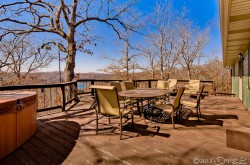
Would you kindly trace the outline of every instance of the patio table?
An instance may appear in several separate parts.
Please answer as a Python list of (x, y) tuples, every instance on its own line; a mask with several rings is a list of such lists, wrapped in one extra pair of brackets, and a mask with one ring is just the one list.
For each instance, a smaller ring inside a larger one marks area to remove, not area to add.
[[(154, 99), (164, 96), (166, 96), (172, 91), (170, 90), (165, 89), (147, 88), (137, 88), (139, 89), (127, 90), (119, 92), (118, 93), (120, 96), (135, 100), (137, 101), (137, 109), (139, 114), (141, 115), (141, 112), (139, 106), (139, 104), (140, 102), (143, 109), (143, 101), (146, 100), (147, 100), (152, 103), (154, 102)], [(142, 115), (144, 119), (144, 120), (146, 124), (145, 118), (143, 113), (142, 111)]]
[(168, 94), (172, 91), (170, 90), (164, 89), (148, 88), (137, 88), (139, 89), (128, 90), (122, 91), (118, 93), (121, 96), (134, 99), (149, 99), (156, 98), (167, 95)]

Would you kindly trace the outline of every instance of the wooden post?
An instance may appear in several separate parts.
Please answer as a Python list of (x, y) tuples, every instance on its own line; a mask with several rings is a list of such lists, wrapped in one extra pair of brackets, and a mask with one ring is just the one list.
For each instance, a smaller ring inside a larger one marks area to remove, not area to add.
[(62, 111), (65, 111), (66, 102), (65, 98), (66, 100), (65, 93), (65, 86), (63, 83), (61, 87), (62, 95)]
[(73, 90), (74, 100), (77, 102), (81, 101), (80, 100), (78, 97), (77, 86), (77, 82), (76, 80), (73, 84)]
[[(94, 90), (92, 87), (91, 91), (91, 95), (94, 96), (95, 91)], [(94, 80), (91, 80), (91, 85), (94, 85)]]
[(213, 95), (216, 95), (216, 89), (215, 82), (214, 80), (212, 85), (213, 91)]
[(137, 81), (136, 80), (132, 80), (134, 84), (135, 88), (137, 88)]
[(148, 80), (148, 87), (151, 88), (151, 80)]

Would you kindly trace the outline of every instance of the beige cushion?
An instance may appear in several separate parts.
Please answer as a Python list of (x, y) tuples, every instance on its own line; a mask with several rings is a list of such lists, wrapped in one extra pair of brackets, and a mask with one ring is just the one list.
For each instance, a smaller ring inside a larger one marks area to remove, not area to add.
[(193, 94), (197, 94), (199, 92), (200, 84), (200, 80), (189, 80), (189, 84), (185, 86), (186, 88), (185, 92), (183, 93)]
[[(111, 83), (110, 81), (110, 86), (115, 86), (118, 92), (122, 91), (121, 83), (118, 81), (112, 81)], [(118, 95), (119, 102), (120, 101), (124, 101), (126, 99), (123, 97)], [(121, 102), (119, 103), (123, 104)]]
[(157, 89), (168, 89), (169, 87), (169, 82), (165, 80), (158, 80), (157, 83)]
[(168, 79), (169, 85), (169, 89), (176, 89), (177, 87), (177, 79)]

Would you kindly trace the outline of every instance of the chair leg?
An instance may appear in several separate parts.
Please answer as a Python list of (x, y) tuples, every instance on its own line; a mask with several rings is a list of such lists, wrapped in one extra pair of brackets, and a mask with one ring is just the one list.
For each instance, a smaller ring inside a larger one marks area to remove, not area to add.
[(199, 107), (196, 107), (197, 114), (198, 122), (200, 121), (199, 118)]
[(137, 104), (136, 107), (137, 105), (137, 110), (139, 115), (142, 116), (140, 109), (140, 101), (139, 100), (135, 103)]
[(172, 112), (171, 116), (172, 120), (173, 127), (175, 130), (174, 117), (174, 113)]
[(132, 113), (132, 127), (134, 130), (134, 121), (133, 110)]
[(96, 136), (98, 133), (98, 114), (96, 112)]
[(111, 120), (112, 119), (108, 118), (109, 122), (109, 124), (111, 124)]
[(199, 112), (200, 117), (203, 117), (201, 115), (200, 106), (198, 106)]
[(120, 115), (120, 140), (122, 140), (122, 115)]
[(182, 109), (182, 105), (181, 104), (178, 110), (178, 115), (179, 123), (183, 122), (182, 121), (181, 113)]

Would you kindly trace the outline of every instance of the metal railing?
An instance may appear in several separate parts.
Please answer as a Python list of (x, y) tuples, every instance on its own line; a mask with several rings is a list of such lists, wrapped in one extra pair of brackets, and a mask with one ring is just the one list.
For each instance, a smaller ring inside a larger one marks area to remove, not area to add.
[(70, 103), (74, 100), (77, 101), (78, 99), (76, 94), (74, 94), (74, 89), (77, 89), (77, 81), (72, 81), (72, 82), (56, 84), (52, 84), (34, 85), (30, 85), (10, 86), (6, 86), (0, 87), (0, 91), (4, 91), (7, 92), (12, 91), (16, 92), (27, 91), (32, 91), (37, 92), (38, 96), (38, 112), (46, 111), (54, 109), (61, 108), (63, 112), (64, 110), (65, 112), (66, 105)]
[[(41, 112), (59, 108), (61, 108), (62, 112), (66, 110), (66, 106), (73, 101), (79, 101), (77, 95), (82, 94), (89, 94), (94, 95), (94, 89), (89, 89), (90, 85), (109, 85), (109, 82), (114, 81), (118, 81), (122, 82), (124, 80), (105, 80), (85, 79), (79, 79), (79, 80), (66, 83), (51, 84), (35, 85), (8, 86), (6, 86), (0, 87), (0, 91), (4, 91), (8, 92), (10, 91), (19, 92), (24, 90), (33, 91), (37, 92), (38, 96), (38, 112)], [(156, 86), (157, 80), (134, 80), (134, 82), (137, 88), (155, 88)], [(207, 89), (206, 91), (210, 93), (215, 94), (215, 85), (214, 81), (201, 81), (201, 83), (203, 83), (210, 84)], [(188, 84), (189, 80), (178, 80), (177, 83), (177, 88), (184, 85)]]
[[(78, 93), (92, 93), (90, 94), (94, 95), (94, 89), (89, 89), (89, 86), (92, 85), (109, 85), (109, 82), (114, 81), (119, 81), (121, 82), (125, 80), (102, 80), (84, 79), (79, 79), (78, 81), (77, 79), (78, 88), (81, 92)], [(133, 80), (137, 88), (156, 88), (156, 85), (158, 80), (152, 79), (148, 79), (150, 80)], [(214, 81), (205, 81), (201, 80), (200, 82), (203, 84), (208, 84), (208, 86), (206, 86), (205, 92), (209, 93), (214, 94), (216, 93), (216, 89)], [(177, 88), (181, 86), (187, 85), (189, 81), (190, 80), (177, 80)], [(85, 84), (83, 85), (78, 85), (80, 84)], [(84, 86), (82, 89), (81, 86)]]

